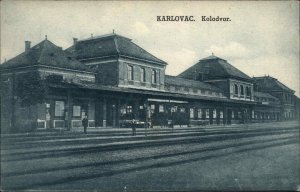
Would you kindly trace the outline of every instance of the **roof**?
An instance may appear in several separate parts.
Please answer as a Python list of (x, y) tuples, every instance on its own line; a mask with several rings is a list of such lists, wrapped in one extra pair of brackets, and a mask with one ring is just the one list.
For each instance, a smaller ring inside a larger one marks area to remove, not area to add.
[(262, 92), (254, 91), (254, 95), (255, 97), (264, 98), (268, 98), (276, 100), (280, 100), (279, 99), (267, 93)]
[(86, 39), (80, 40), (74, 45), (67, 49), (66, 48), (66, 52), (72, 54), (78, 59), (85, 59), (98, 57), (115, 56), (122, 57), (126, 57), (153, 62), (166, 65), (167, 63), (151, 54), (139, 46), (132, 42), (132, 40), (126, 37), (121, 36), (113, 33), (106, 35), (93, 37)]
[(254, 82), (255, 84), (255, 88), (260, 91), (280, 91), (295, 92), (295, 91), (291, 89), (279, 81), (275, 78), (268, 76), (263, 76), (261, 77), (253, 77)]
[(218, 59), (225, 60), (214, 55), (213, 55), (200, 59), (200, 61), (204, 60), (202, 61), (207, 60), (211, 60)]
[(57, 46), (50, 41), (46, 39), (32, 47), (27, 51), (25, 51), (19, 55), (5, 62), (1, 65), (0, 65), (2, 69), (11, 68), (21, 67), (34, 66), (38, 65), (45, 66), (57, 67), (61, 68), (77, 70), (84, 71), (92, 71), (88, 67), (76, 60), (69, 57), (68, 56), (62, 49), (62, 48)]
[(109, 92), (113, 92), (121, 94), (123, 93), (126, 94), (130, 93), (131, 94), (140, 94), (147, 95), (151, 97), (166, 97), (169, 99), (173, 98), (180, 99), (204, 100), (217, 101), (233, 103), (250, 104), (254, 104), (253, 102), (247, 101), (237, 100), (233, 100), (226, 98), (202, 96), (198, 95), (193, 95), (181, 93), (172, 93), (161, 91), (143, 90), (127, 88), (110, 86), (101, 85), (91, 82), (73, 82), (69, 83), (65, 82), (52, 82), (47, 84), (50, 85), (48, 86), (55, 88), (63, 88), (82, 89), (98, 91), (104, 91), (110, 94)]
[(222, 90), (217, 87), (213, 86), (210, 84), (198, 81), (186, 79), (173, 76), (165, 75), (165, 85), (170, 85), (181, 86), (195, 88), (199, 89), (215, 91), (222, 92)]
[(233, 78), (240, 79), (248, 81), (252, 81), (250, 77), (241, 71), (230, 64), (225, 60), (221, 58), (212, 55), (210, 56), (202, 59), (197, 63), (180, 74), (177, 76), (180, 77), (185, 78), (192, 79), (199, 73), (203, 73), (205, 76), (204, 80), (218, 79), (225, 78)]

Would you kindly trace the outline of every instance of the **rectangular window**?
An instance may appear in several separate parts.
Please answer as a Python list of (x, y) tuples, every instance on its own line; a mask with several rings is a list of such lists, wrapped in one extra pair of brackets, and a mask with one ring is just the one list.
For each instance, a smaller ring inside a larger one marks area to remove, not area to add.
[(128, 80), (134, 80), (134, 75), (133, 66), (129, 65), (128, 66)]
[(190, 108), (190, 118), (194, 118), (194, 108)]
[(150, 105), (151, 113), (154, 113), (155, 109), (155, 105), (153, 104)]
[(55, 101), (55, 116), (59, 117), (63, 117), (64, 115), (65, 108), (65, 104), (64, 101)]
[(81, 113), (81, 106), (77, 105), (74, 105), (73, 108), (73, 116), (76, 117), (80, 117)]
[(163, 105), (159, 105), (159, 112), (164, 112), (164, 106)]
[(198, 109), (198, 118), (201, 119), (202, 117), (202, 109)]
[(216, 109), (213, 109), (213, 118), (216, 118), (217, 116)]
[(171, 109), (171, 112), (176, 112), (177, 110), (177, 106), (173, 106)]
[(180, 112), (185, 112), (185, 108), (180, 108)]
[(209, 118), (209, 109), (206, 109), (206, 118)]
[(124, 105), (123, 104), (120, 108), (120, 112), (123, 117), (126, 113), (126, 106)]
[(286, 94), (285, 97), (286, 103), (288, 99)]
[(242, 112), (240, 111), (238, 111), (238, 119), (241, 119), (242, 117)]
[(204, 79), (204, 73), (200, 72), (199, 74), (198, 72), (198, 79), (199, 81), (203, 81)]
[(220, 110), (220, 119), (223, 119), (223, 112), (224, 111)]
[(128, 105), (126, 110), (128, 115), (129, 112), (130, 113), (132, 113), (132, 106)]
[(50, 120), (50, 103), (46, 103), (46, 120)]
[(141, 73), (140, 71), (141, 75), (140, 77), (141, 77), (140, 81), (141, 79), (141, 82), (146, 82), (146, 73), (145, 68), (141, 68)]

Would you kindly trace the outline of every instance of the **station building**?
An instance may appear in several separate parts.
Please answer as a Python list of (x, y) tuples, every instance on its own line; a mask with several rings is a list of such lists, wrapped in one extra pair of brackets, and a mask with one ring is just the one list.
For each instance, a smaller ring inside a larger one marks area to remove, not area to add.
[(84, 116), (88, 116), (88, 123), (90, 128), (121, 127), (126, 127), (134, 120), (140, 126), (169, 126), (181, 125), (194, 126), (212, 124), (218, 125), (299, 119), (299, 98), (294, 95), (294, 91), (289, 88), (273, 77), (250, 77), (230, 64), (226, 60), (213, 55), (199, 60), (196, 64), (176, 76), (165, 75), (167, 63), (151, 54), (136, 44), (131, 39), (113, 33), (81, 40), (74, 38), (74, 44), (65, 50), (46, 39), (31, 48), (31, 42), (26, 41), (24, 52), (0, 65), (1, 79), (1, 133), (32, 131), (38, 129), (54, 129), (59, 128), (70, 129), (82, 126), (81, 121)]

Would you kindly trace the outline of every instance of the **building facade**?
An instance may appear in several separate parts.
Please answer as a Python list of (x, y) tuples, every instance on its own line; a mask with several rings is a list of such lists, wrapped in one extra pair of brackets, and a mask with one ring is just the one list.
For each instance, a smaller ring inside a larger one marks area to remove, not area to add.
[(2, 133), (11, 132), (21, 132), (39, 129), (72, 128), (81, 127), (81, 121), (84, 116), (88, 116), (88, 125), (95, 128), (116, 127), (127, 127), (133, 119), (141, 126), (163, 126), (186, 125), (191, 126), (211, 124), (217, 125), (299, 119), (299, 99), (295, 96), (293, 91), (272, 77), (259, 77), (251, 78), (230, 64), (225, 60), (213, 55), (203, 59), (177, 76), (170, 76), (165, 74), (167, 63), (149, 53), (128, 38), (113, 33), (106, 35), (80, 40), (75, 38), (72, 46), (64, 50), (46, 39), (31, 48), (29, 41), (25, 41), (25, 52), (1, 64), (1, 129)]

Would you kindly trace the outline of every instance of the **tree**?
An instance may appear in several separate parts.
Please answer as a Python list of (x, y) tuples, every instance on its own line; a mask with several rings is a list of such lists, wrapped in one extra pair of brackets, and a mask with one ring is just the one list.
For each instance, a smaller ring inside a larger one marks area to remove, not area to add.
[(16, 93), (18, 97), (20, 100), (22, 106), (29, 106), (34, 105), (40, 103), (44, 103), (47, 93), (47, 87), (45, 81), (41, 77), (39, 73), (40, 72), (28, 72), (30, 73), (21, 74), (18, 76)]

